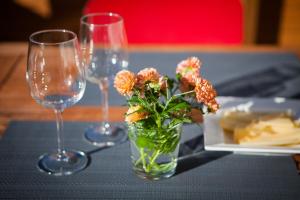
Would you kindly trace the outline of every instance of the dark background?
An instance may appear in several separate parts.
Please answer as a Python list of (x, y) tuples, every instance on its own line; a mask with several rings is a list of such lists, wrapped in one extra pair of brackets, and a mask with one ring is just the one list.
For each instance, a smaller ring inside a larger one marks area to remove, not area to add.
[(5, 0), (0, 2), (0, 18), (1, 16), (0, 25), (1, 29), (0, 34), (0, 41), (23, 41), (27, 40), (30, 34), (38, 30), (45, 29), (51, 29), (58, 28), (67, 29), (78, 33), (79, 29), (80, 17), (81, 17), (83, 8), (87, 0), (51, 0), (52, 14), (49, 18), (44, 18), (36, 14), (25, 8), (18, 5), (12, 0)]

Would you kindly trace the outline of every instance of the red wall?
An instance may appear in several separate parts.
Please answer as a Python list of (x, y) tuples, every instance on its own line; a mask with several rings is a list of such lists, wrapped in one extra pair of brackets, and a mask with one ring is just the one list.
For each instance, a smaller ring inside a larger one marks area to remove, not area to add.
[(84, 9), (84, 13), (105, 12), (115, 12), (123, 16), (129, 43), (133, 44), (138, 43), (156, 43), (197, 44), (239, 44), (242, 42), (243, 28), (243, 12), (240, 0), (184, 0), (180, 1), (172, 0), (89, 0)]

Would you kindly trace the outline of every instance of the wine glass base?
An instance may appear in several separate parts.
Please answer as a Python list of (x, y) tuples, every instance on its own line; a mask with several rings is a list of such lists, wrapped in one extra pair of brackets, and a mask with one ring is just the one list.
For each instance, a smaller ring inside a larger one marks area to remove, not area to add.
[(96, 146), (103, 147), (108, 146), (112, 146), (125, 142), (127, 139), (127, 133), (125, 129), (125, 128), (117, 126), (110, 126), (110, 131), (108, 132), (101, 132), (101, 126), (91, 126), (93, 127), (89, 127), (85, 132), (85, 136), (84, 134), (86, 140)]
[(65, 151), (64, 156), (60, 158), (59, 158), (57, 153), (45, 154), (40, 157), (38, 163), (38, 169), (41, 171), (46, 173), (50, 175), (60, 176), (69, 175), (73, 174), (82, 170), (86, 167), (88, 163), (88, 159), (85, 153), (84, 153), (80, 151)]

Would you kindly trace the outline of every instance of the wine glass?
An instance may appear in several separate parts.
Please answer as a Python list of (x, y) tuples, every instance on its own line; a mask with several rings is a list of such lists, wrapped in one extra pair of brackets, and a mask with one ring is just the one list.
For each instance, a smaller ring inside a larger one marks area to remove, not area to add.
[(26, 78), (30, 88), (31, 95), (36, 102), (47, 108), (53, 109), (56, 116), (57, 136), (58, 147), (56, 152), (48, 153), (41, 156), (38, 162), (38, 169), (51, 175), (63, 176), (61, 175), (69, 175), (79, 171), (85, 168), (88, 160), (86, 154), (80, 151), (66, 150), (64, 147), (63, 126), (62, 113), (64, 109), (73, 105), (82, 98), (86, 85), (82, 63), (80, 56), (80, 50), (76, 34), (70, 31), (54, 29), (55, 30), (45, 30), (33, 33), (29, 39), (28, 57), (27, 66)]
[(126, 69), (128, 66), (127, 39), (124, 26), (123, 19), (120, 15), (113, 13), (95, 13), (93, 14), (89, 14), (82, 17), (80, 23), (80, 43), (84, 61), (87, 80), (99, 86), (102, 95), (102, 123), (88, 128), (85, 132), (85, 137), (88, 141), (97, 146), (111, 146), (122, 142), (126, 140), (127, 134), (124, 128), (114, 126), (108, 122), (109, 97), (108, 93), (115, 74), (122, 69)]

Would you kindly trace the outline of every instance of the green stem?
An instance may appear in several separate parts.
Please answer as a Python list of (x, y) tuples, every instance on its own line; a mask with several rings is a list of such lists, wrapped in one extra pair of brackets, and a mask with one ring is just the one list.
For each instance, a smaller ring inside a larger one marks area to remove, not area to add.
[(158, 151), (157, 149), (152, 155), (149, 160), (149, 163), (147, 167), (147, 171), (145, 172), (150, 172), (152, 168), (155, 163), (155, 161), (159, 155), (160, 153), (159, 149)]
[(170, 97), (170, 92), (167, 79), (166, 80), (166, 93), (167, 97), (166, 95), (167, 101)]
[(178, 96), (182, 96), (188, 94), (196, 92), (193, 90), (189, 91), (182, 93), (173, 95), (177, 97)]
[(139, 157), (139, 159), (135, 161), (135, 166), (136, 166), (141, 162), (142, 158), (143, 157)]
[(161, 151), (157, 150), (152, 154), (152, 156), (150, 160), (150, 165), (154, 165), (153, 164), (158, 156), (159, 156), (160, 152)]
[(165, 107), (163, 110), (165, 110), (168, 106), (170, 102), (176, 98), (176, 97), (181, 96), (192, 93), (194, 93), (194, 90), (190, 90), (192, 91), (188, 91), (183, 93), (173, 95), (171, 98), (167, 100)]
[(171, 97), (171, 98), (167, 100), (165, 107), (163, 110), (163, 111), (167, 108), (169, 104), (174, 98), (174, 96)]
[(179, 83), (177, 83), (175, 88), (171, 91), (171, 96), (173, 96), (178, 89), (179, 89), (178, 84)]
[(140, 159), (142, 160), (143, 168), (147, 173), (147, 166), (145, 158), (144, 148), (140, 148), (140, 157), (141, 155)]
[(156, 118), (156, 122), (158, 129), (159, 133), (160, 132), (161, 126), (161, 119), (159, 115), (157, 115)]

